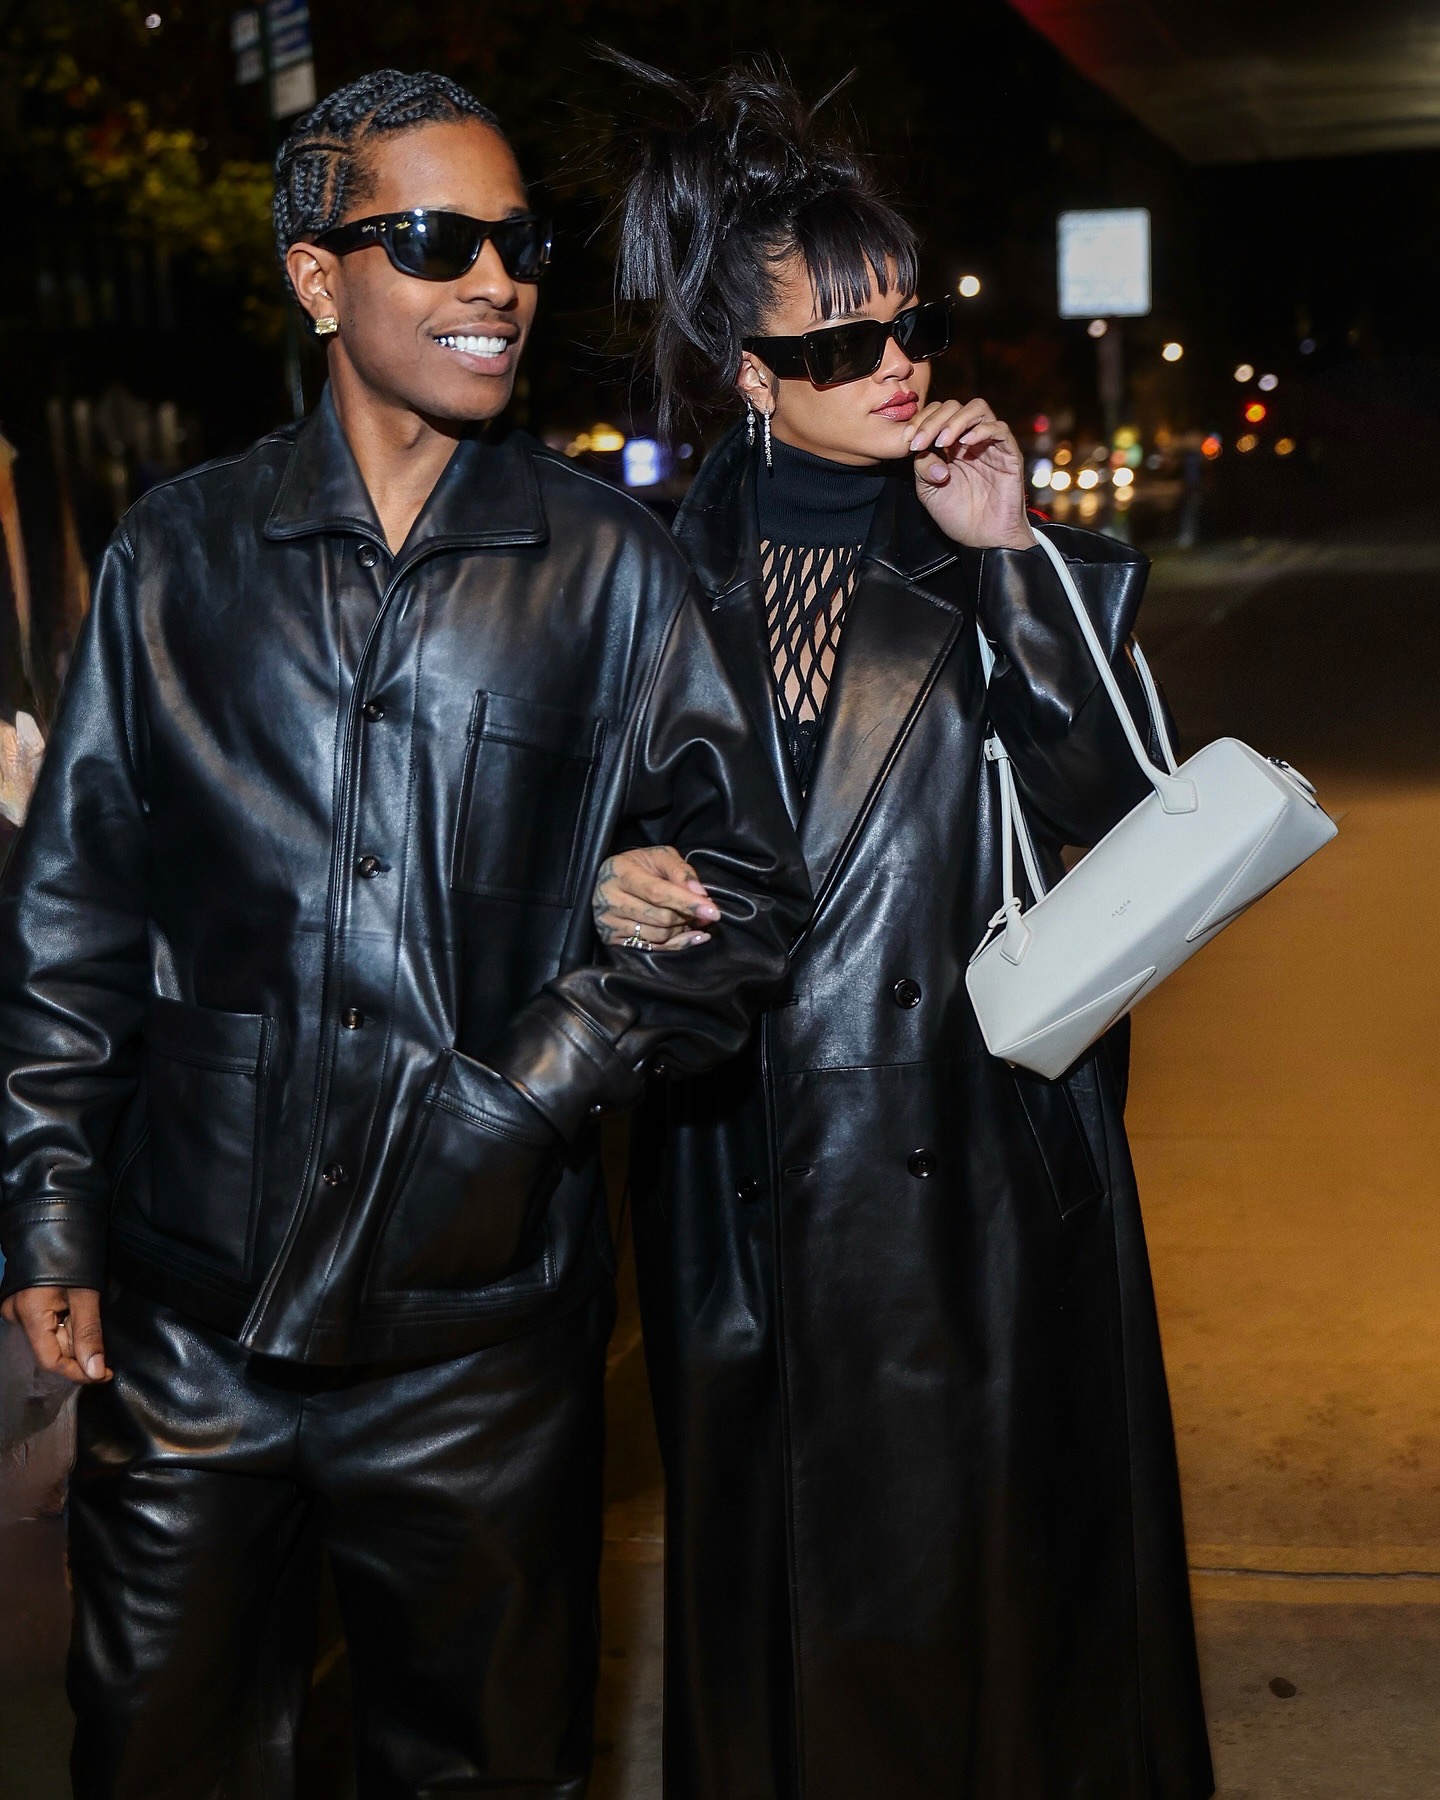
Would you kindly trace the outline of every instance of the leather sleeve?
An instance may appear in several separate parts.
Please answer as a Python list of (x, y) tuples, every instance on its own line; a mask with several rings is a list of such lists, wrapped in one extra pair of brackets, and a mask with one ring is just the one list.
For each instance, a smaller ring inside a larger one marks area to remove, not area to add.
[(629, 842), (676, 845), (696, 869), (723, 917), (707, 945), (661, 955), (616, 948), (558, 978), (517, 1018), (492, 1061), (569, 1140), (593, 1109), (627, 1104), (640, 1096), (646, 1072), (695, 1075), (740, 1051), (766, 990), (782, 977), (791, 945), (809, 917), (810, 891), (801, 853), (770, 767), (723, 669), (698, 597), (691, 591), (679, 606), (633, 734), (621, 829)]
[[(977, 602), (981, 623), (997, 654), (988, 701), (994, 728), (1011, 757), (1024, 804), (1060, 843), (1090, 846), (1151, 790), (1137, 765), (1056, 574), (1040, 547), (1023, 550), (989, 550), (982, 555)], [(1145, 698), (1127, 648), (1145, 584), (1148, 562), (1127, 546), (1092, 532), (1046, 525), (1047, 536), (1064, 555), (1143, 739), (1153, 738)]]
[(3, 1294), (36, 1285), (103, 1286), (110, 1180), (105, 1158), (119, 1115), (135, 1088), (147, 966), (147, 831), (140, 779), (131, 626), (134, 569), (129, 545), (120, 534), (105, 553), (88, 617), (81, 631), (30, 809), (0, 882), (0, 1136), (3, 1147), (3, 1198), (0, 1202), (0, 1246), (5, 1258)]

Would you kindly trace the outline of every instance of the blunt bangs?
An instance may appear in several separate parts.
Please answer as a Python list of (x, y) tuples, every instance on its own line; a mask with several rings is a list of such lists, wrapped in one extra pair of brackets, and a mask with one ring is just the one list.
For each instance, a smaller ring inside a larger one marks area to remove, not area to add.
[(814, 291), (818, 316), (827, 319), (858, 311), (877, 293), (883, 297), (894, 288), (902, 297), (918, 291), (918, 247), (915, 234), (895, 210), (873, 197), (842, 189), (825, 193), (798, 210), (794, 222), (794, 246), (802, 256)]

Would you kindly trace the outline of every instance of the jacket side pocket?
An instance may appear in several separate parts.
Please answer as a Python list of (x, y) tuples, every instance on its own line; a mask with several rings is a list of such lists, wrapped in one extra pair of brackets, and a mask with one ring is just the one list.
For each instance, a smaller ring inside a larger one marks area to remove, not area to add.
[(1102, 1185), (1080, 1114), (1068, 1085), (1069, 1077), (1053, 1082), (1021, 1070), (1011, 1070), (1019, 1096), (1032, 1131), (1062, 1219), (1101, 1195)]
[(458, 1299), (488, 1287), (543, 1256), (546, 1206), (563, 1168), (560, 1141), (542, 1117), (520, 1093), (494, 1071), (455, 1052), (448, 1052), (420, 1107), (372, 1263), (368, 1287), (375, 1298), (438, 1292)]
[(576, 864), (586, 809), (606, 722), (526, 699), (482, 692), (476, 695), (463, 774), (451, 871), (452, 888), (477, 895), (567, 906), (575, 900)]
[(259, 1176), (264, 1070), (270, 1023), (264, 1016), (218, 1012), (151, 995), (144, 1025), (148, 1123), (149, 1221), (154, 1229), (198, 1251), (232, 1275), (248, 1275)]

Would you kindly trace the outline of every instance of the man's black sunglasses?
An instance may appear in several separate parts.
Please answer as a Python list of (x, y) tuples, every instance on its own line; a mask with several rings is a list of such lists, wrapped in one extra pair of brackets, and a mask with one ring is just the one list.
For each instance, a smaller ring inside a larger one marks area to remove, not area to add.
[(952, 297), (948, 295), (942, 299), (909, 307), (889, 321), (866, 319), (815, 329), (798, 336), (748, 337), (742, 340), (742, 349), (757, 354), (778, 377), (808, 378), (817, 388), (848, 383), (873, 375), (881, 365), (888, 340), (892, 337), (911, 361), (924, 362), (939, 356), (950, 346)]
[(419, 208), (342, 223), (312, 240), (320, 247), (342, 254), (374, 244), (382, 244), (392, 265), (402, 273), (429, 281), (451, 281), (463, 275), (474, 265), (486, 240), (493, 242), (506, 271), (514, 281), (536, 282), (549, 263), (552, 240), (551, 221), (539, 215), (522, 214), (498, 221), (485, 221), (456, 212)]

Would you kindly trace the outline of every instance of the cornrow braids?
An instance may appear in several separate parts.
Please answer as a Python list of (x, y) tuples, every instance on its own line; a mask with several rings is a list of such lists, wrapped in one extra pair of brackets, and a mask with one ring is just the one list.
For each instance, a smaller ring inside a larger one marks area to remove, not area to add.
[(295, 297), (285, 266), (286, 253), (294, 242), (312, 239), (341, 221), (349, 205), (366, 197), (371, 181), (364, 154), (369, 140), (429, 123), (475, 119), (499, 132), (501, 128), (494, 112), (451, 78), (432, 72), (409, 73), (386, 68), (365, 76), (333, 92), (295, 122), (276, 155), (273, 215), (276, 250), (287, 290)]

